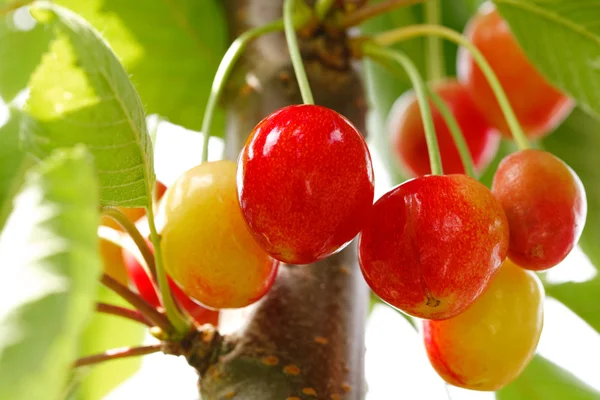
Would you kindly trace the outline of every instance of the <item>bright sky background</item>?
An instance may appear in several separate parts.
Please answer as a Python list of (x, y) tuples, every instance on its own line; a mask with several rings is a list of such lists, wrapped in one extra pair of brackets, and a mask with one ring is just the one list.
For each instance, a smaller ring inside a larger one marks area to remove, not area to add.
[[(375, 308), (367, 323), (366, 346), (366, 377), (369, 388), (367, 400), (386, 400), (403, 398), (415, 400), (448, 399), (444, 383), (429, 364), (420, 338), (402, 316), (389, 307), (381, 305)], [(546, 301), (545, 314), (545, 325), (538, 351), (545, 357), (567, 369), (592, 386), (600, 390), (600, 336), (590, 327), (560, 303), (551, 299)], [(169, 398), (185, 400), (197, 399), (196, 377), (184, 360), (158, 354), (146, 357), (139, 373), (108, 396), (108, 400), (128, 400), (132, 398), (160, 399)], [(197, 164), (202, 144), (202, 135), (162, 122), (158, 132), (155, 158), (158, 179), (169, 185), (183, 172)], [(548, 278), (554, 281), (584, 281), (594, 276), (595, 271), (578, 248), (563, 263), (552, 270)], [(372, 151), (376, 175), (376, 197), (380, 196), (390, 188), (390, 181), (376, 152)], [(494, 394), (470, 391), (453, 387), (449, 389), (452, 400), (487, 400), (495, 398)], [(210, 138), (210, 160), (218, 159), (223, 147), (222, 140)], [(235, 312), (225, 318), (223, 329), (230, 331), (239, 325), (239, 313)]]

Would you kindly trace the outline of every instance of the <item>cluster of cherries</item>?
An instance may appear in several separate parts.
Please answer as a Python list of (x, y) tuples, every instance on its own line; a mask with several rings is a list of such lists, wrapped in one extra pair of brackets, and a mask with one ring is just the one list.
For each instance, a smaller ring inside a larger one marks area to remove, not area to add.
[[(215, 309), (244, 307), (262, 298), (273, 284), (279, 263), (310, 264), (338, 252), (359, 234), (359, 263), (365, 279), (375, 293), (386, 302), (408, 314), (424, 319), (423, 334), (430, 361), (443, 378), (454, 385), (481, 390), (496, 390), (514, 379), (532, 358), (541, 332), (543, 316), (543, 289), (537, 276), (528, 270), (544, 270), (561, 262), (576, 244), (586, 219), (586, 198), (580, 180), (568, 166), (549, 153), (536, 150), (522, 150), (504, 158), (495, 174), (492, 191), (466, 174), (445, 123), (435, 108), (433, 116), (444, 170), (452, 174), (433, 177), (430, 173), (423, 126), (413, 93), (401, 97), (390, 116), (395, 146), (401, 163), (415, 178), (392, 189), (374, 203), (374, 177), (370, 154), (362, 135), (346, 118), (328, 108), (312, 105), (296, 105), (282, 108), (261, 121), (251, 133), (238, 160), (204, 163), (187, 171), (166, 191), (160, 207), (165, 221), (160, 240), (166, 271), (173, 280), (172, 288), (180, 305), (189, 311), (195, 307)], [(572, 109), (573, 102), (550, 86), (528, 62), (495, 10), (486, 5), (468, 26), (466, 35), (485, 55), (502, 84), (522, 126), (530, 137), (538, 137), (552, 130)], [(442, 81), (433, 88), (448, 104), (463, 131), (476, 167), (481, 171), (495, 154), (501, 134), (508, 134), (506, 123), (491, 89), (467, 52), (459, 53), (459, 80)], [(142, 296), (158, 304), (150, 277), (130, 273)]]

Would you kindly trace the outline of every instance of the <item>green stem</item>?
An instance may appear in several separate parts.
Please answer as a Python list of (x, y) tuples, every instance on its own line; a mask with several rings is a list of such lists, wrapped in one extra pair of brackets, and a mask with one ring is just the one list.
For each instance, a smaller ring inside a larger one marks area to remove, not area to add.
[(419, 103), (419, 107), (423, 124), (428, 148), (431, 170), (432, 175), (442, 175), (443, 172), (438, 144), (432, 117), (431, 110), (427, 96), (427, 87), (417, 68), (410, 58), (398, 50), (392, 50), (384, 48), (373, 42), (366, 41), (361, 45), (362, 54), (370, 57), (377, 61), (395, 61), (404, 68), (412, 83)]
[(208, 158), (208, 149), (209, 139), (211, 135), (211, 127), (216, 107), (227, 80), (237, 61), (243, 53), (248, 44), (256, 38), (264, 34), (284, 30), (283, 20), (277, 20), (266, 25), (254, 28), (245, 32), (236, 39), (230, 46), (222, 59), (212, 84), (211, 91), (206, 107), (202, 125), (203, 143), (201, 158), (201, 162), (206, 162)]
[(323, 20), (327, 15), (333, 6), (335, 2), (335, 0), (317, 0), (314, 9), (315, 7), (315, 13), (317, 17), (319, 20)]
[(160, 238), (157, 232), (154, 220), (154, 214), (151, 206), (147, 208), (146, 207), (151, 239), (154, 247), (154, 255), (156, 263), (157, 278), (160, 294), (161, 292), (162, 302), (168, 319), (178, 334), (184, 335), (190, 330), (191, 326), (190, 322), (181, 314), (172, 297), (163, 263), (162, 251), (160, 244)]
[[(314, 100), (302, 59), (295, 30), (294, 19), (295, 5), (298, 4), (297, 0), (285, 0), (284, 5), (284, 21), (286, 41), (288, 46), (291, 59), (294, 70), (304, 104), (314, 104)], [(302, 2), (301, 4), (306, 5)]]
[(455, 144), (457, 148), (466, 173), (467, 175), (477, 179), (476, 173), (475, 172), (473, 160), (464, 137), (463, 133), (454, 116), (449, 108), (444, 101), (436, 92), (428, 88), (428, 95), (444, 119), (448, 127)]
[(529, 148), (529, 143), (517, 119), (505, 93), (498, 79), (482, 53), (472, 43), (459, 33), (443, 26), (431, 25), (414, 25), (403, 28), (396, 29), (379, 34), (374, 37), (373, 41), (378, 44), (384, 46), (388, 46), (401, 41), (421, 36), (439, 36), (463, 46), (470, 51), (474, 59), (489, 83), (494, 93), (506, 119), (514, 139), (520, 149), (525, 149)]
[(138, 248), (155, 282), (157, 277), (154, 255), (148, 246), (146, 241), (132, 221), (130, 221), (128, 217), (118, 209), (114, 207), (102, 207), (101, 214), (109, 217), (115, 221), (127, 232)]
[[(442, 43), (439, 37), (435, 36), (429, 36), (427, 39), (427, 57), (428, 79), (430, 81), (434, 81), (442, 79), (445, 75), (444, 57)], [(430, 0), (424, 3), (425, 19), (428, 24), (440, 25), (442, 21), (441, 8), (440, 0)]]

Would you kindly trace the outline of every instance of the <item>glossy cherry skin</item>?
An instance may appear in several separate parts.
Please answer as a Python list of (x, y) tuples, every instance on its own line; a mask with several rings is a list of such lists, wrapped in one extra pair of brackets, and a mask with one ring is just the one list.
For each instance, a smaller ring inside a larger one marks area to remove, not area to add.
[(449, 318), (461, 312), (479, 296), (505, 259), (508, 247), (508, 224), (502, 208), (487, 188), (475, 180), (464, 175), (422, 176), (403, 183), (384, 195), (375, 203), (370, 220), (359, 236), (359, 261), (364, 277), (371, 288), (381, 299), (406, 313), (420, 318), (435, 319)]
[(451, 319), (440, 321), (423, 321), (423, 334), (426, 350), (431, 363), (440, 376), (447, 382), (453, 385), (473, 390), (490, 391), (499, 390), (517, 377), (533, 358), (542, 331), (544, 290), (539, 278), (532, 272), (524, 270), (507, 259), (484, 293), (467, 310)]
[[(479, 112), (470, 97), (465, 87), (455, 79), (448, 79), (435, 84), (432, 88), (444, 101), (454, 116), (463, 133), (477, 172), (484, 170), (496, 154), (500, 141), (500, 135)], [(391, 137), (392, 145), (401, 167), (407, 176), (413, 177), (431, 174), (427, 144), (419, 105), (415, 94), (412, 90), (407, 92), (396, 101), (389, 115), (388, 122), (388, 127)], [(433, 120), (441, 156), (444, 173), (449, 174), (465, 173), (459, 153), (446, 123), (437, 108), (430, 102)]]
[[(156, 289), (150, 277), (144, 268), (130, 252), (123, 250), (122, 256), (130, 278), (134, 284), (142, 298), (156, 308), (160, 307), (161, 303), (157, 294)], [(175, 300), (192, 318), (195, 324), (202, 325), (207, 323), (216, 326), (218, 325), (219, 315), (219, 311), (210, 310), (193, 301), (168, 277), (170, 289)], [(149, 241), (148, 243), (152, 250), (152, 245)]]
[[(507, 25), (490, 2), (486, 2), (468, 24), (464, 34), (483, 54), (500, 81), (521, 125), (528, 136), (533, 138), (546, 135), (559, 125), (573, 109), (574, 102), (547, 82), (526, 57)], [(458, 77), (468, 88), (477, 106), (485, 117), (506, 136), (510, 138), (510, 132), (503, 114), (487, 81), (470, 54), (466, 49), (460, 48), (458, 55)]]
[(503, 207), (509, 221), (510, 235), (509, 257), (519, 265), (525, 268), (535, 270), (544, 270), (555, 266), (565, 258), (577, 243), (584, 227), (587, 213), (587, 202), (584, 188), (578, 176), (561, 160), (550, 153), (538, 150), (530, 149), (511, 154), (502, 160), (494, 176), (492, 191)]
[(236, 163), (229, 161), (217, 161), (199, 165), (182, 174), (167, 191), (162, 204), (165, 223), (162, 232), (161, 244), (166, 271), (187, 295), (209, 308), (239, 308), (253, 303), (265, 295), (273, 283), (278, 267), (278, 262), (269, 256), (258, 244), (249, 231), (238, 204), (236, 186)]
[(239, 159), (237, 180), (239, 203), (246, 221), (256, 239), (264, 249), (276, 259), (291, 264), (308, 264), (324, 258), (340, 250), (358, 234), (365, 222), (372, 206), (374, 193), (374, 178), (370, 154), (363, 137), (349, 121), (334, 111), (324, 107), (309, 105), (296, 105), (280, 109), (261, 121), (251, 133)]

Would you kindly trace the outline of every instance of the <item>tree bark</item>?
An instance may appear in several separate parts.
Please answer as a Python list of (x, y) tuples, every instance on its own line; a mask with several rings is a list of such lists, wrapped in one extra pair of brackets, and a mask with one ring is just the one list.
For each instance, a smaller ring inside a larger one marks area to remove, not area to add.
[[(222, 343), (221, 355), (212, 365), (202, 368), (200, 384), (202, 399), (284, 400), (311, 399), (362, 399), (365, 393), (364, 374), (364, 333), (368, 301), (368, 290), (358, 267), (355, 241), (341, 252), (315, 264), (303, 266), (282, 265), (273, 288), (255, 309), (245, 327), (234, 337)], [(280, 34), (271, 34), (258, 40), (250, 46), (231, 80), (226, 97), (227, 121), (226, 157), (235, 160), (249, 133), (260, 120), (277, 109), (301, 101), (284, 37)], [(302, 54), (317, 104), (332, 108), (349, 118), (360, 131), (364, 133), (366, 104), (360, 76), (351, 62), (344, 35), (333, 35), (317, 27), (301, 37)], [(248, 29), (282, 17), (282, 0), (223, 0), (233, 38)]]

